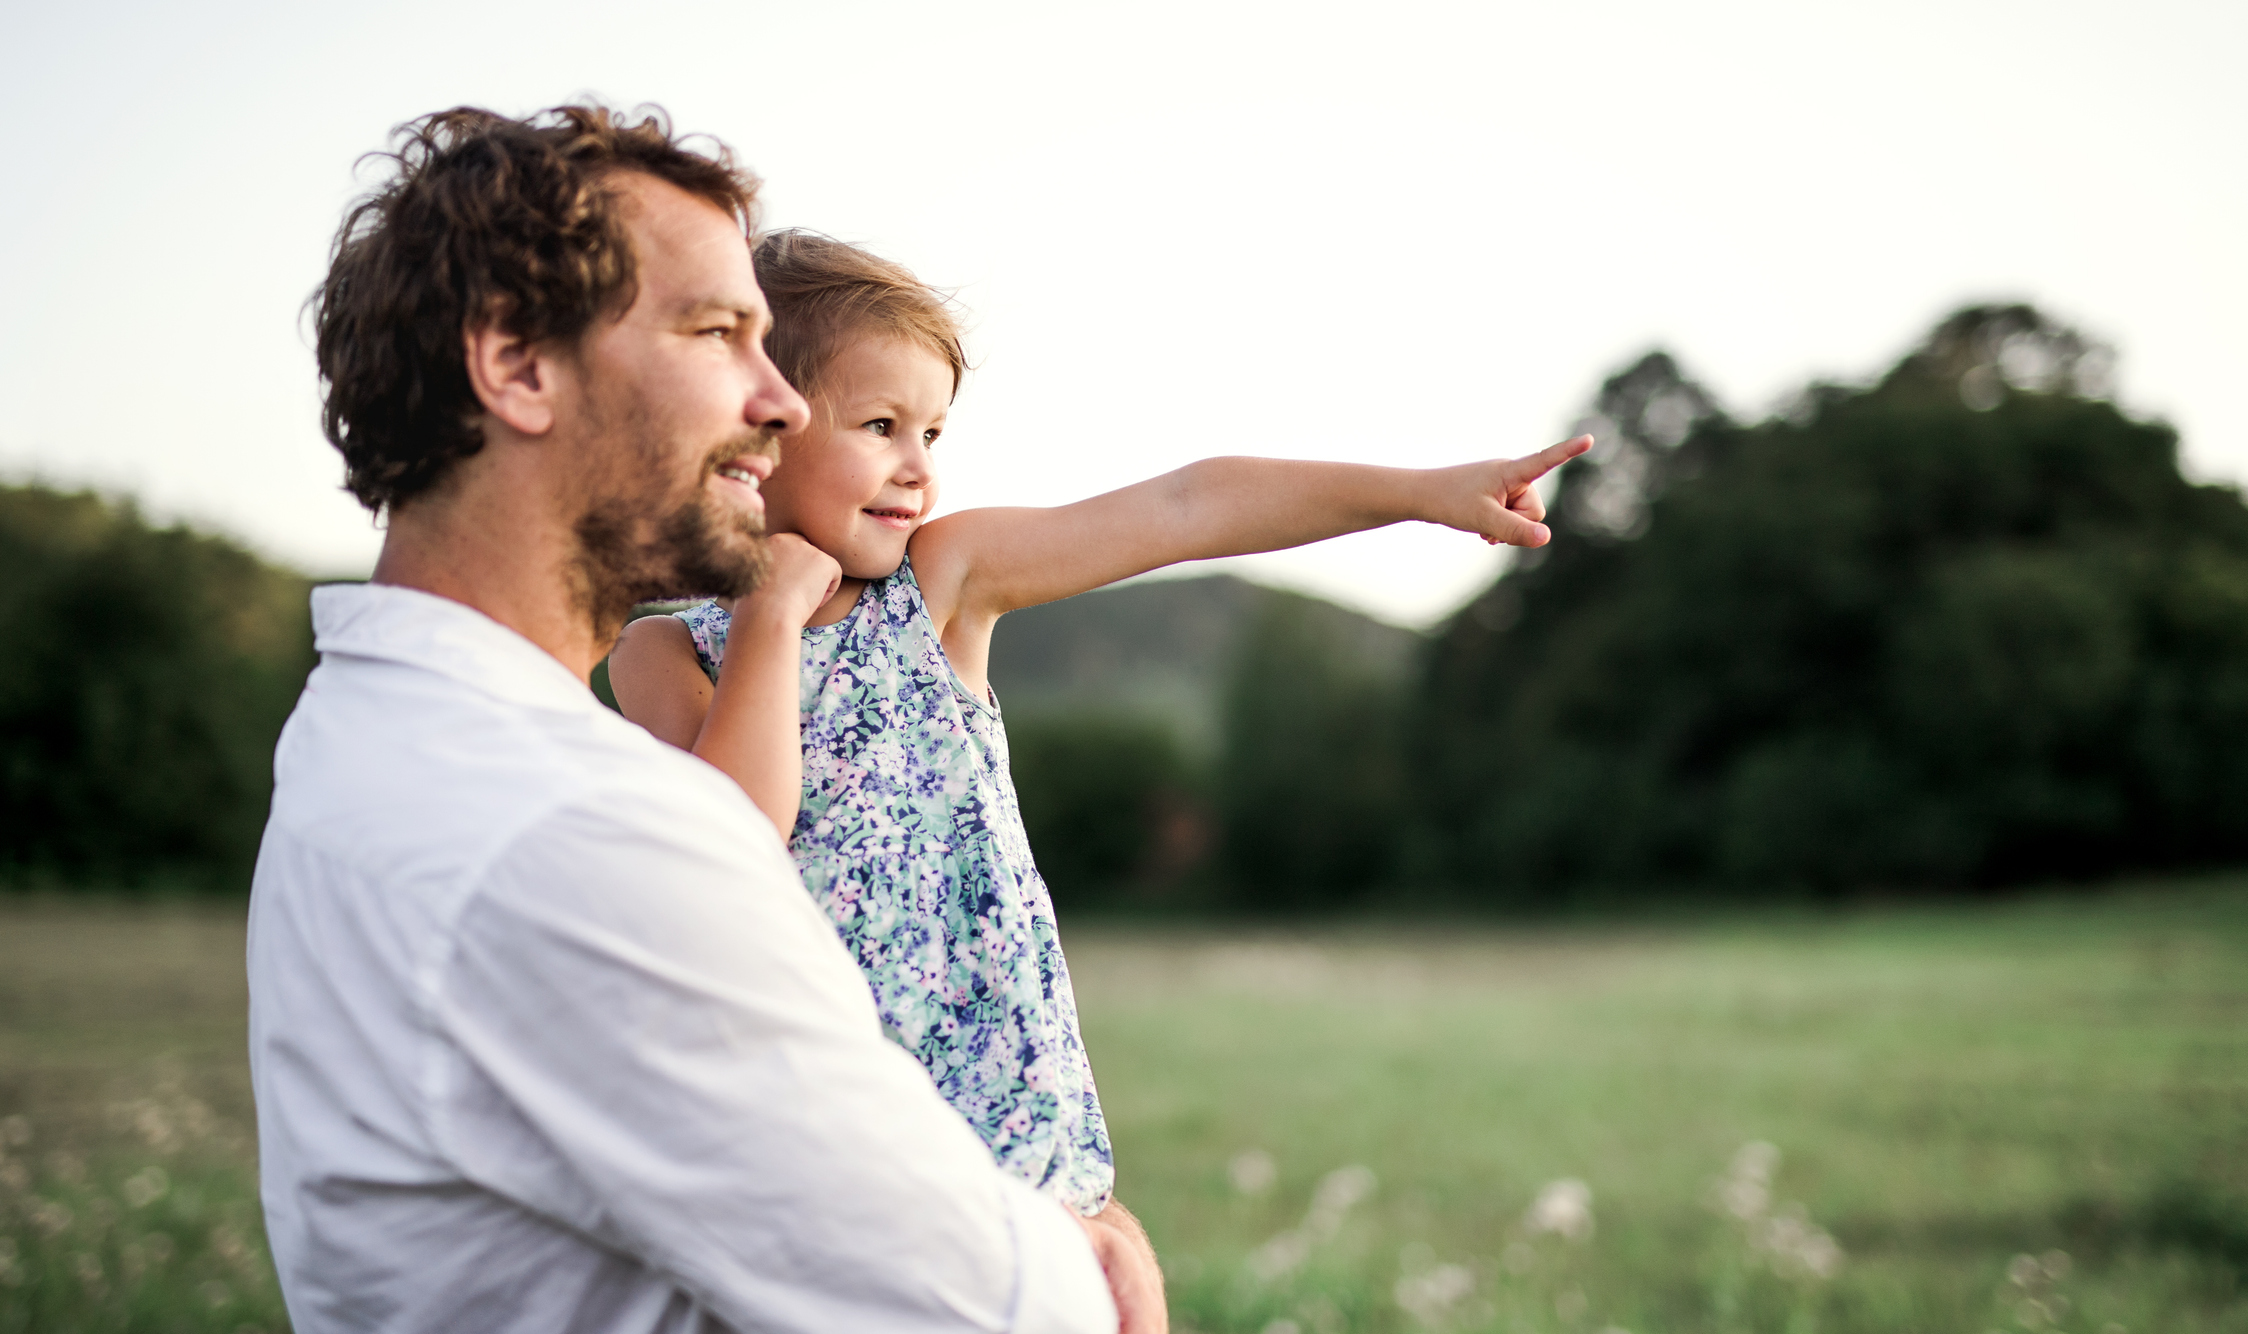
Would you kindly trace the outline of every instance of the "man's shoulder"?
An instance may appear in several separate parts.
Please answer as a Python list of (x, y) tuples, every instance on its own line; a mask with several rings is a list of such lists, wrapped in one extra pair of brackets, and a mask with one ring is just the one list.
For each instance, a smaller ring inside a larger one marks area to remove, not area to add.
[(270, 834), (282, 833), (388, 880), (469, 875), (533, 827), (568, 828), (575, 816), (602, 811), (606, 822), (638, 825), (658, 845), (675, 833), (758, 818), (744, 796), (722, 774), (591, 701), (581, 710), (529, 709), (402, 663), (325, 664), (315, 673), (278, 749)]

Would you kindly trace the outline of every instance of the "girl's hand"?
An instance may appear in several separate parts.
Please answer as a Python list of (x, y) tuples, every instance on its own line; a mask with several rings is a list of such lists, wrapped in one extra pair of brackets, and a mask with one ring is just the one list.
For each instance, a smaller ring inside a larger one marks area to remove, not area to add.
[(842, 577), (838, 562), (795, 533), (780, 533), (770, 537), (770, 565), (765, 578), (754, 591), (735, 600), (729, 612), (736, 620), (764, 620), (799, 631), (838, 588)]
[(1593, 445), (1592, 436), (1580, 436), (1521, 459), (1489, 461), (1436, 470), (1428, 474), (1431, 488), (1425, 519), (1479, 535), (1488, 543), (1537, 548), (1550, 540), (1550, 531), (1543, 523), (1546, 508), (1533, 483), (1559, 465), (1582, 454)]

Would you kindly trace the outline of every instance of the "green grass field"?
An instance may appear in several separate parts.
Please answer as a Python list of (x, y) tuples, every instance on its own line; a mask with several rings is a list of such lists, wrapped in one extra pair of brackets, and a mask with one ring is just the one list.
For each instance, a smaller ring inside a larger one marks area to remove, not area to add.
[[(1335, 926), (1284, 932), (1067, 926), (1081, 1007), (1119, 1154), (1122, 1197), (1145, 1218), (1166, 1261), (1178, 1327), (1272, 1334), (1423, 1329), (1539, 1331), (1827, 1331), (2248, 1331), (2248, 881), (2233, 879), (1996, 905), (1631, 927)], [(243, 1054), (240, 907), (128, 907), (0, 898), (0, 1330), (264, 1330), (286, 1326), (257, 1228)]]

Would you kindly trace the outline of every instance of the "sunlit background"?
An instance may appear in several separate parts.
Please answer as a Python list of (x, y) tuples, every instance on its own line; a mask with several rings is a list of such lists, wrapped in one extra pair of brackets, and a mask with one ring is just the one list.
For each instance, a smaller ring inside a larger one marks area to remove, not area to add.
[(467, 102), (518, 114), (583, 95), (660, 104), (764, 173), (768, 219), (861, 241), (960, 293), (976, 362), (944, 442), (946, 506), (1061, 503), (1220, 452), (1430, 464), (1530, 451), (1598, 418), (1605, 443), (1559, 478), (1552, 546), (1512, 565), (1460, 534), (1394, 529), (1011, 614), (992, 653), (1029, 840), (1055, 899), (1126, 1202), (1148, 1222), (1182, 1333), (1283, 1334), (2248, 1334), (2248, 505), (2222, 484), (2248, 480), (2247, 5), (1776, 4), (1683, 5), (535, 5), (13, 6), (0, 21), (0, 110), (11, 135), (0, 205), (0, 1329), (277, 1334), (287, 1323), (262, 1233), (244, 1032), (243, 895), (269, 803), (273, 742), (313, 663), (307, 584), (368, 572), (380, 534), (338, 487), (300, 316), (364, 155), (412, 115)]
[[(0, 470), (129, 492), (318, 574), (363, 574), (379, 541), (317, 432), (312, 364), (298, 318), (363, 154), (408, 116), (462, 102), (522, 113), (584, 93), (667, 106), (680, 125), (720, 135), (769, 180), (769, 219), (857, 239), (958, 290), (972, 315), (977, 364), (947, 439), (947, 506), (1063, 502), (1222, 451), (1426, 464), (1525, 451), (1561, 437), (1602, 375), (1660, 343), (1742, 414), (1762, 412), (1809, 379), (1871, 376), (1965, 299), (2026, 298), (2120, 347), (2122, 401), (2175, 422), (2198, 475), (2248, 477), (2248, 245), (2247, 8), (2206, 0), (2116, 7), (2077, 3), (1764, 4), (1717, 0), (1694, 5), (732, 4), (14, 5), (0, 47), (0, 113), (13, 130), (0, 236)], [(1449, 611), (1492, 572), (1494, 557), (1471, 539), (1404, 529), (1242, 563), (1245, 570), (1417, 626)]]

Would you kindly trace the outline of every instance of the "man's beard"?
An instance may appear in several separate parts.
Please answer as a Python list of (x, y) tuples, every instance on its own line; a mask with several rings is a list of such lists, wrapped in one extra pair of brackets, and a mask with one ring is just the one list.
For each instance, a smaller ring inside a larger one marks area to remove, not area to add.
[(660, 432), (642, 411), (627, 412), (622, 431), (605, 432), (618, 465), (618, 485), (597, 491), (574, 526), (579, 549), (574, 562), (578, 595), (601, 642), (613, 639), (637, 604), (697, 596), (736, 597), (751, 591), (763, 580), (771, 562), (760, 515), (732, 512), (709, 491), (708, 482), (722, 464), (745, 455), (777, 456), (778, 445), (769, 431), (749, 432), (726, 442), (704, 457), (683, 500), (663, 470), (666, 451)]

